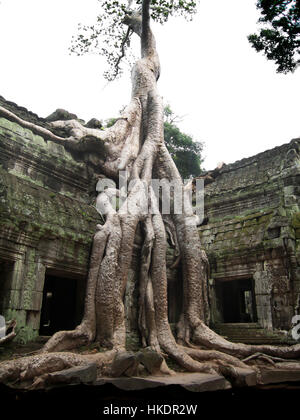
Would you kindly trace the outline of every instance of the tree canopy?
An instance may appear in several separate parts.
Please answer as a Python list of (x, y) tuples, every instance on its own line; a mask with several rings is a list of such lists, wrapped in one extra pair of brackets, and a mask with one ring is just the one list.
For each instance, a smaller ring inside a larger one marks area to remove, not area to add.
[(263, 52), (267, 59), (275, 61), (277, 68), (277, 72), (282, 73), (286, 73), (294, 71), (300, 63), (300, 4), (299, 0), (257, 0), (257, 8), (260, 10), (261, 16), (258, 22), (263, 25), (257, 34), (248, 35), (248, 39), (257, 52)]
[[(113, 80), (122, 74), (124, 61), (131, 65), (137, 60), (130, 47), (133, 29), (124, 25), (133, 8), (140, 9), (143, 0), (99, 0), (100, 9), (95, 21), (92, 25), (86, 25), (80, 24), (78, 34), (73, 37), (70, 51), (79, 55), (89, 52), (96, 52), (105, 57), (109, 67), (104, 73), (106, 80)], [(275, 61), (277, 68), (277, 72), (287, 73), (295, 70), (300, 61), (300, 0), (257, 0), (256, 5), (261, 15), (258, 22), (261, 26), (258, 32), (248, 36), (249, 42), (257, 52), (263, 52), (267, 59)], [(165, 24), (171, 16), (181, 15), (188, 19), (192, 19), (197, 10), (199, 0), (152, 0), (150, 7), (150, 15), (153, 21)]]
[[(79, 25), (79, 30), (77, 35), (73, 37), (70, 51), (79, 55), (82, 55), (88, 52), (96, 52), (102, 55), (106, 58), (108, 64), (108, 68), (104, 73), (105, 78), (110, 81), (121, 75), (123, 70), (122, 63), (125, 61), (131, 65), (135, 62), (136, 58), (133, 54), (130, 48), (131, 37), (134, 32), (131, 27), (126, 27), (126, 19), (133, 14), (132, 8), (141, 9), (142, 0), (131, 0), (127, 1), (119, 0), (99, 0), (100, 6), (100, 12), (96, 18), (96, 22), (92, 25)], [(197, 0), (152, 0), (150, 6), (150, 15), (152, 20), (156, 22), (163, 23), (167, 22), (169, 17), (181, 15), (188, 19), (193, 17), (197, 8)]]
[(173, 112), (169, 106), (166, 106), (164, 112), (165, 116), (164, 129), (164, 138), (167, 148), (175, 163), (183, 179), (187, 179), (191, 176), (199, 176), (201, 172), (201, 164), (203, 160), (201, 157), (201, 153), (203, 149), (203, 143), (198, 141), (194, 141), (192, 137), (182, 132), (175, 123), (178, 118)]

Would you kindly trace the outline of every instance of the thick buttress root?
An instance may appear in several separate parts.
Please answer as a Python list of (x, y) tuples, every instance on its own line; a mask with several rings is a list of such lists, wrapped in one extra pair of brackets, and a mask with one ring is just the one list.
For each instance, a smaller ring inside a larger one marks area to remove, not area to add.
[[(188, 200), (183, 200), (182, 213), (163, 216), (159, 209), (160, 199), (152, 189), (151, 178), (157, 178), (163, 182), (175, 182), (184, 198), (186, 193), (180, 175), (164, 143), (163, 116), (163, 105), (156, 84), (160, 71), (160, 67), (154, 38), (149, 25), (149, 0), (143, 0), (142, 17), (135, 14), (126, 17), (124, 22), (141, 37), (142, 58), (135, 65), (132, 74), (132, 99), (122, 116), (113, 127), (105, 131), (84, 128), (78, 121), (60, 121), (53, 123), (52, 127), (62, 128), (70, 135), (64, 139), (46, 129), (27, 122), (1, 107), (0, 114), (42, 136), (47, 140), (62, 144), (68, 149), (97, 156), (99, 168), (106, 175), (116, 178), (119, 170), (126, 170), (131, 184), (127, 198), (117, 211), (112, 205), (111, 198), (113, 191), (109, 188), (98, 194), (97, 203), (103, 210), (106, 220), (104, 226), (98, 225), (91, 254), (83, 320), (74, 331), (59, 331), (45, 345), (38, 355), (0, 363), (0, 382), (30, 381), (33, 388), (55, 380), (53, 373), (74, 367), (96, 363), (98, 375), (137, 374), (140, 361), (152, 372), (172, 373), (164, 361), (164, 355), (171, 357), (187, 371), (223, 374), (235, 383), (242, 383), (243, 372), (251, 370), (255, 375), (260, 363), (287, 368), (287, 363), (281, 359), (297, 359), (300, 354), (300, 344), (289, 347), (258, 346), (230, 343), (207, 327), (209, 310), (207, 291), (207, 279), (208, 263), (205, 253), (201, 247), (196, 223), (197, 219)], [(143, 347), (147, 347), (150, 353), (133, 355), (126, 352), (126, 335), (124, 305), (124, 296), (134, 245), (135, 234), (138, 224), (142, 227), (144, 238), (141, 254), (139, 289), (139, 309), (138, 322)], [(166, 260), (167, 232), (176, 252), (173, 268), (182, 263), (183, 307), (178, 328), (177, 343), (172, 333), (168, 320), (168, 306)], [(96, 340), (107, 351), (95, 354), (81, 354), (62, 351), (90, 344)], [(156, 368), (152, 371), (147, 360), (152, 350)], [(288, 365), (298, 369), (298, 365), (290, 361)], [(171, 203), (174, 198), (169, 191)]]

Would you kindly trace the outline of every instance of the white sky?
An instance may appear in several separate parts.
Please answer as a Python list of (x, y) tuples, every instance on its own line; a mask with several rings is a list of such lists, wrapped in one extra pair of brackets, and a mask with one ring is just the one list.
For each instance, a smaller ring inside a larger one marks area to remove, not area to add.
[[(162, 27), (154, 26), (163, 70), (158, 85), (165, 102), (170, 104), (176, 114), (185, 116), (180, 128), (197, 139), (205, 142), (205, 169), (212, 169), (221, 161), (230, 163), (287, 142), (300, 135), (299, 102), (300, 70), (291, 75), (280, 75), (275, 72), (275, 65), (253, 50), (245, 37), (256, 30), (258, 15), (255, 6), (256, 0), (201, 0), (198, 13), (192, 23), (177, 18)], [(79, 57), (67, 53), (71, 38), (76, 32), (78, 23), (92, 23), (99, 8), (97, 0), (0, 0), (0, 95), (44, 117), (58, 108), (64, 108), (87, 121), (93, 117), (104, 119), (118, 115), (118, 111), (129, 102), (131, 89), (129, 72), (124, 74), (121, 80), (108, 84), (102, 77), (105, 64), (101, 57), (94, 55)]]

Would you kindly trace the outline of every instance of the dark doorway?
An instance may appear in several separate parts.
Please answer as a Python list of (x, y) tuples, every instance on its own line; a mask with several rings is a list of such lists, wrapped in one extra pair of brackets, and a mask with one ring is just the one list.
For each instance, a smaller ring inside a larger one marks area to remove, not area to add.
[(174, 269), (173, 273), (170, 269), (170, 274), (168, 277), (168, 285), (167, 289), (168, 297), (168, 315), (169, 323), (176, 324), (179, 320), (182, 311), (183, 303), (183, 288), (181, 279), (182, 273), (181, 265), (176, 272)]
[(14, 262), (10, 261), (0, 260), (0, 314), (3, 314), (4, 310), (7, 306), (7, 301), (5, 305), (6, 295), (7, 294), (9, 294), (11, 289), (12, 289), (12, 282), (14, 267)]
[(254, 288), (252, 279), (239, 279), (241, 280), (219, 281), (217, 283), (217, 290), (218, 300), (221, 304), (224, 323), (240, 323), (257, 322)]
[(46, 275), (45, 278), (41, 315), (40, 328), (39, 334), (48, 336), (53, 334), (58, 331), (63, 330), (73, 330), (78, 324), (78, 320), (82, 312), (82, 305), (78, 305), (78, 301), (77, 297), (78, 293), (78, 280), (76, 279), (65, 278), (51, 275)]

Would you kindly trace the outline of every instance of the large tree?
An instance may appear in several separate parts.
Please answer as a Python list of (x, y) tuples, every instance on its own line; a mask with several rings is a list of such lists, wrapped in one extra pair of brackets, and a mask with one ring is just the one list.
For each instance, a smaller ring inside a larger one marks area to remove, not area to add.
[[(164, 106), (164, 114), (165, 118), (164, 123), (164, 140), (167, 148), (182, 178), (186, 180), (192, 177), (198, 176), (204, 171), (200, 168), (203, 161), (202, 157), (203, 143), (199, 141), (195, 141), (190, 135), (184, 133), (178, 128), (177, 123), (181, 121), (182, 119), (172, 111), (169, 105)], [(117, 118), (111, 118), (106, 121), (106, 128), (111, 127), (117, 120)]]
[[(240, 369), (247, 368), (244, 359), (258, 352), (274, 364), (275, 357), (295, 358), (300, 354), (300, 344), (289, 347), (257, 346), (232, 343), (219, 336), (207, 326), (208, 313), (207, 276), (208, 261), (200, 243), (197, 227), (197, 218), (193, 213), (190, 203), (186, 201), (182, 213), (162, 214), (159, 210), (159, 200), (152, 188), (151, 179), (156, 178), (164, 182), (172, 182), (184, 193), (191, 185), (184, 186), (179, 173), (164, 143), (164, 107), (157, 89), (160, 67), (154, 36), (150, 28), (150, 16), (156, 19), (168, 17), (175, 6), (180, 10), (194, 8), (194, 3), (181, 0), (169, 3), (164, 0), (142, 0), (142, 8), (128, 10), (116, 1), (105, 2), (105, 10), (109, 14), (110, 6), (120, 13), (122, 22), (128, 29), (123, 33), (133, 32), (140, 37), (141, 57), (135, 64), (132, 71), (132, 99), (122, 116), (112, 127), (102, 130), (84, 127), (76, 120), (53, 122), (50, 130), (25, 121), (5, 109), (0, 107), (1, 115), (18, 123), (41, 135), (47, 140), (62, 144), (67, 148), (93, 160), (107, 177), (117, 179), (120, 170), (126, 170), (131, 182), (131, 188), (125, 201), (117, 212), (112, 205), (110, 197), (118, 192), (109, 187), (98, 194), (98, 205), (105, 210), (105, 223), (97, 227), (91, 255), (85, 302), (85, 312), (81, 323), (75, 330), (58, 332), (46, 343), (40, 354), (6, 362), (0, 364), (0, 381), (32, 381), (34, 387), (42, 384), (49, 379), (49, 374), (73, 366), (84, 365), (93, 361), (98, 363), (98, 374), (123, 373), (135, 373), (137, 360), (150, 369), (144, 353), (136, 358), (126, 353), (126, 335), (123, 299), (132, 255), (136, 230), (139, 225), (143, 234), (143, 241), (139, 271), (139, 327), (142, 346), (149, 346), (160, 362), (156, 366), (166, 373), (171, 373), (162, 359), (165, 353), (187, 370), (197, 372), (218, 372), (230, 378), (239, 379)], [(176, 260), (181, 259), (183, 307), (175, 339), (168, 321), (168, 312), (166, 260), (167, 234), (176, 251)], [(81, 354), (63, 351), (86, 345), (97, 340), (105, 351), (94, 354)], [(58, 128), (68, 134), (64, 137), (52, 132)], [(143, 211), (151, 206), (152, 211)], [(145, 186), (150, 195), (145, 194)], [(171, 200), (175, 198), (170, 191)]]
[(262, 27), (257, 34), (251, 34), (248, 38), (253, 47), (259, 52), (263, 52), (268, 59), (274, 61), (277, 67), (277, 72), (287, 73), (295, 70), (300, 62), (300, 4), (299, 0), (257, 0), (257, 7), (261, 14), (259, 21)]

